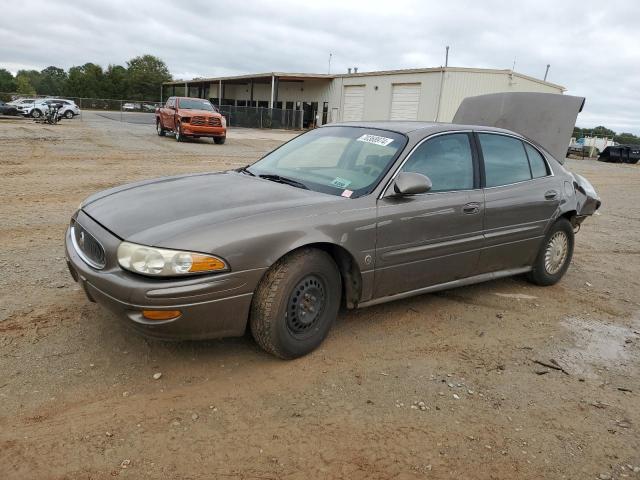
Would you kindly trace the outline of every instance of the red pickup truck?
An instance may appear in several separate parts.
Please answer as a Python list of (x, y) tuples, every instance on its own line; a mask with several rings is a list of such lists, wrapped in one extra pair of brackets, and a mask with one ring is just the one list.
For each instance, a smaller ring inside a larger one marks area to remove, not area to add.
[(188, 97), (169, 97), (164, 107), (156, 107), (156, 129), (159, 136), (163, 136), (169, 132), (173, 133), (177, 141), (181, 141), (188, 137), (198, 138), (203, 137), (211, 137), (216, 144), (224, 144), (226, 139), (226, 120), (212, 105), (208, 100)]

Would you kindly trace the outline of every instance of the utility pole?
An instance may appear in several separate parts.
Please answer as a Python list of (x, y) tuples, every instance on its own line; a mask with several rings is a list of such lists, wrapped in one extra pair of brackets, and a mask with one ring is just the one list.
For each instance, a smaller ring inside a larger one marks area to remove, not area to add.
[(332, 73), (331, 72), (331, 66), (332, 54), (330, 51), (329, 55), (328, 66), (328, 74)]
[(550, 64), (547, 64), (545, 74), (543, 80), (544, 81), (548, 80), (547, 79), (548, 73), (550, 68)]
[(446, 46), (445, 63), (445, 68), (448, 67), (449, 51), (450, 46)]

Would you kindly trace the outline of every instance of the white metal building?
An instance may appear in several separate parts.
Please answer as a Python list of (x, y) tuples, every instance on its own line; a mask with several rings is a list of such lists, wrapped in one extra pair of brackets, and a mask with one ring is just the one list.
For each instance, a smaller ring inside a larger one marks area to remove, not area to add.
[(544, 92), (561, 94), (565, 91), (564, 87), (509, 70), (445, 67), (352, 73), (330, 75), (275, 72), (251, 75), (199, 79), (171, 82), (164, 84), (164, 98), (173, 95), (186, 95), (204, 98), (208, 98), (215, 104), (245, 107), (261, 107), (304, 111), (302, 127), (339, 121), (380, 120), (398, 120), (451, 121), (463, 98), (482, 94), (506, 92)]

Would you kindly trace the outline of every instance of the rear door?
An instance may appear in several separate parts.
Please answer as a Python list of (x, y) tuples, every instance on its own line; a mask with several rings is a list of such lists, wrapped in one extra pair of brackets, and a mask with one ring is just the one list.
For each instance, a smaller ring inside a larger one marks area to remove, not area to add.
[(435, 135), (423, 141), (412, 151), (399, 171), (419, 172), (431, 178), (433, 189), (425, 194), (401, 197), (382, 196), (378, 203), (377, 241), (374, 297), (381, 297), (418, 289), (466, 277), (475, 274), (483, 241), (483, 225), (484, 197), (479, 185), (479, 173), (472, 135), (469, 131)]
[(562, 196), (561, 183), (553, 176), (549, 167), (543, 156), (536, 148), (517, 137), (488, 132), (477, 134), (483, 168), (485, 202), (484, 225), (485, 244), (480, 257), (479, 273), (483, 273), (529, 266), (534, 260), (548, 225), (558, 207)]

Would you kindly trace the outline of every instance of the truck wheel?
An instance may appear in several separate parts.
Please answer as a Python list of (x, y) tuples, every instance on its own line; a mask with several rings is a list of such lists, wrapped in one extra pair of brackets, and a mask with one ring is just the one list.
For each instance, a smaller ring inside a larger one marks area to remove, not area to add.
[(184, 135), (183, 135), (181, 130), (181, 126), (179, 122), (176, 122), (175, 125), (175, 131), (174, 129), (175, 134), (175, 138), (177, 142), (182, 142), (184, 139)]
[(532, 271), (527, 274), (528, 280), (536, 285), (547, 286), (557, 283), (565, 274), (570, 264), (572, 257), (574, 245), (574, 233), (571, 223), (565, 218), (559, 218), (551, 227), (545, 237), (533, 266)]
[(327, 335), (337, 316), (341, 297), (341, 278), (336, 264), (328, 254), (320, 250), (312, 249), (304, 249), (289, 254), (271, 267), (257, 288), (252, 301), (250, 316), (250, 329), (255, 340), (266, 351), (283, 359), (292, 359), (308, 354), (320, 345)]
[(220, 144), (218, 145), (224, 144), (226, 140), (226, 136), (222, 137), (213, 137), (213, 140), (215, 144)]
[(157, 119), (156, 122), (156, 129), (158, 136), (162, 136), (161, 137), (165, 135), (165, 130), (163, 127), (160, 119)]

